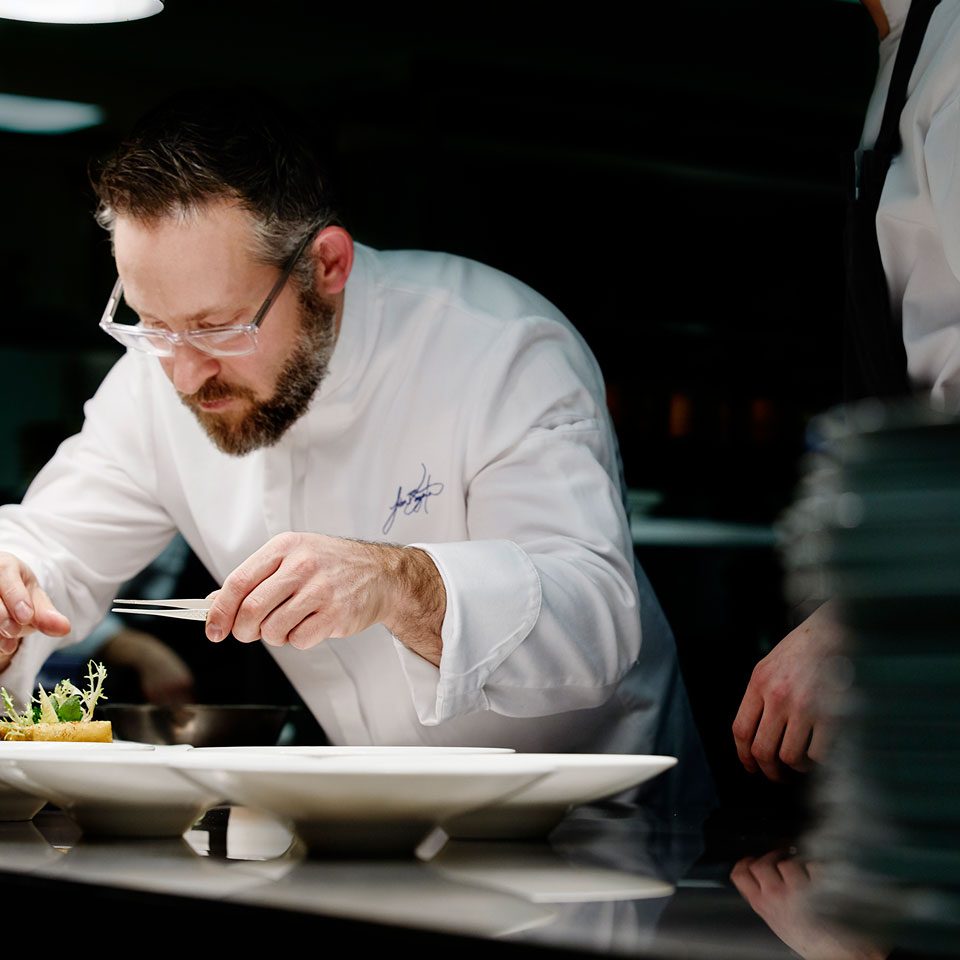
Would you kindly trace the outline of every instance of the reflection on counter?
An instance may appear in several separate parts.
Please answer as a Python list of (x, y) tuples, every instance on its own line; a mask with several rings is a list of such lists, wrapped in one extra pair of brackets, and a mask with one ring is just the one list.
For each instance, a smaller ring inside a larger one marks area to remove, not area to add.
[(162, 911), (172, 932), (183, 917), (208, 914), (224, 931), (224, 946), (239, 945), (250, 916), (283, 924), (323, 935), (331, 922), (350, 923), (351, 935), (384, 944), (405, 936), (425, 936), (440, 950), (450, 935), (459, 957), (472, 943), (480, 954), (493, 940), (517, 950), (563, 950), (565, 955), (650, 957), (665, 960), (735, 957), (739, 960), (881, 960), (887, 949), (825, 921), (809, 905), (818, 877), (815, 867), (772, 845), (758, 852), (756, 838), (728, 835), (718, 849), (705, 848), (703, 823), (662, 820), (645, 809), (598, 803), (573, 810), (545, 841), (450, 840), (440, 831), (410, 859), (315, 859), (286, 823), (255, 809), (238, 806), (214, 806), (181, 838), (88, 838), (61, 812), (45, 808), (29, 823), (0, 824), (0, 880), (54, 897), (71, 880), (68, 923), (115, 904), (118, 889), (141, 898), (124, 902), (123, 911), (154, 917)]
[(806, 862), (789, 851), (774, 850), (760, 857), (743, 857), (731, 871), (731, 880), (743, 897), (776, 935), (803, 960), (886, 960), (891, 948), (871, 943), (840, 925), (830, 923), (820, 918), (810, 903), (810, 894), (815, 882), (817, 865)]
[[(97, 887), (127, 889), (176, 898), (194, 898), (211, 906), (278, 909), (288, 918), (295, 915), (360, 921), (393, 929), (510, 942), (514, 945), (633, 956), (662, 949), (660, 920), (704, 850), (699, 824), (664, 823), (640, 808), (599, 804), (574, 809), (544, 841), (503, 842), (450, 840), (440, 830), (412, 859), (314, 859), (285, 822), (243, 806), (214, 806), (181, 838), (95, 839), (83, 836), (63, 813), (49, 808), (40, 812), (32, 823), (12, 824), (0, 836), (0, 870), (50, 882), (81, 880), (95, 900)], [(764, 948), (746, 956), (769, 956), (763, 951), (778, 941), (768, 932)], [(729, 942), (727, 931), (714, 932), (713, 942)], [(748, 915), (745, 907), (733, 919), (734, 929)], [(71, 894), (82, 909), (82, 897), (73, 886)]]
[[(237, 890), (230, 898), (241, 901), (461, 934), (587, 948), (593, 943), (619, 946), (616, 952), (634, 952), (654, 936), (657, 916), (675, 889), (650, 858), (635, 855), (626, 869), (593, 863), (545, 842), (450, 841), (440, 830), (418, 848), (418, 860), (318, 860), (307, 857), (304, 848), (287, 854), (295, 865), (268, 885)], [(256, 853), (255, 836), (264, 836), (264, 823), (253, 810), (231, 806), (227, 822), (228, 856), (240, 843), (248, 853)], [(637, 810), (635, 840), (645, 847), (649, 836), (649, 823)], [(620, 830), (616, 849), (624, 853), (623, 834)]]

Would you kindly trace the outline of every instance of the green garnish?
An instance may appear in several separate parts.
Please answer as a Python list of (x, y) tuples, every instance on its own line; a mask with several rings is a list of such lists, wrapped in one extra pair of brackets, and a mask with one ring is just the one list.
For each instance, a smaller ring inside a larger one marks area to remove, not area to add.
[(39, 721), (34, 719), (34, 711), (39, 712), (39, 707), (28, 706), (28, 709), (22, 714), (18, 713), (12, 699), (4, 687), (0, 687), (0, 700), (2, 700), (6, 716), (11, 723), (18, 725), (29, 725)]
[(83, 712), (79, 696), (71, 696), (64, 701), (58, 704), (56, 709), (59, 720), (65, 722), (81, 721), (83, 717)]
[(91, 720), (98, 701), (108, 699), (102, 690), (107, 674), (105, 666), (90, 660), (87, 666), (87, 690), (81, 691), (69, 679), (60, 680), (52, 693), (48, 693), (40, 686), (36, 697), (24, 712), (18, 712), (12, 698), (4, 688), (0, 686), (0, 697), (4, 710), (0, 719), (19, 726), (27, 726), (39, 723), (74, 722)]

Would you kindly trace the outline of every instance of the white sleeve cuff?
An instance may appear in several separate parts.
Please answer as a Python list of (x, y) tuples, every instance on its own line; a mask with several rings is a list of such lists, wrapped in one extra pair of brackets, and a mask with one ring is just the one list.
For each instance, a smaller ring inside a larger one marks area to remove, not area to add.
[(427, 553), (435, 563), (446, 589), (446, 609), (441, 631), (443, 647), (439, 669), (395, 640), (402, 666), (420, 722), (426, 725), (434, 725), (458, 715), (489, 709), (483, 688), (486, 680), (529, 634), (539, 618), (541, 602), (541, 582), (535, 566), (524, 551), (510, 540), (460, 542), (440, 544), (411, 544)]

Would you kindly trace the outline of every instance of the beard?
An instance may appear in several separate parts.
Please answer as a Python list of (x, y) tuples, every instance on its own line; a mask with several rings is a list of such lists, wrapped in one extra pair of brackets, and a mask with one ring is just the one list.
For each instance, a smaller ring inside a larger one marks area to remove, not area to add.
[[(211, 440), (222, 452), (236, 456), (243, 456), (257, 449), (276, 444), (293, 423), (304, 414), (327, 372), (336, 340), (336, 308), (312, 290), (300, 290), (300, 328), (292, 351), (278, 375), (272, 397), (260, 402), (249, 388), (212, 379), (203, 384), (199, 390), (188, 396), (181, 394), (181, 400), (193, 413)], [(238, 420), (233, 421), (202, 409), (200, 404), (231, 398), (247, 400), (249, 410)]]

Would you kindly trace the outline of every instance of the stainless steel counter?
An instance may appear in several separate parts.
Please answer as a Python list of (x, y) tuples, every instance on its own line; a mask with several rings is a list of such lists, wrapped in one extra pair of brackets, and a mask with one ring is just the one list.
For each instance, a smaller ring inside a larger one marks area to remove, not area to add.
[[(802, 883), (778, 890), (768, 881), (785, 873), (780, 854), (756, 861), (766, 851), (760, 838), (690, 824), (657, 822), (643, 810), (599, 806), (576, 809), (541, 843), (453, 842), (436, 832), (419, 847), (415, 858), (391, 860), (312, 860), (285, 825), (249, 807), (215, 807), (179, 839), (118, 841), (83, 836), (73, 822), (54, 808), (45, 808), (30, 822), (0, 824), (0, 888), (8, 912), (16, 902), (42, 902), (56, 909), (57, 929), (94, 923), (121, 947), (121, 928), (141, 946), (177, 947), (190, 924), (199, 924), (191, 937), (214, 930), (219, 950), (252, 948), (265, 928), (284, 953), (300, 948), (303, 938), (347, 937), (351, 952), (385, 946), (429, 955), (497, 952), (510, 954), (595, 955), (673, 958), (737, 957), (746, 960), (803, 956), (803, 945), (822, 941), (823, 929), (797, 911)], [(50, 936), (31, 928), (31, 942), (45, 943)], [(773, 932), (747, 899), (764, 915), (778, 918)], [(766, 884), (765, 900), (750, 885)]]

